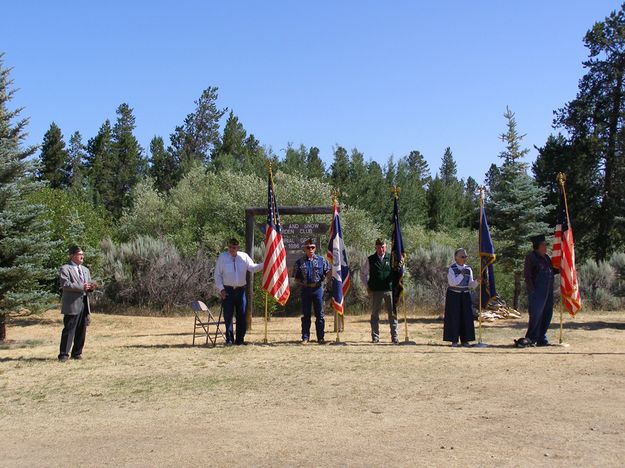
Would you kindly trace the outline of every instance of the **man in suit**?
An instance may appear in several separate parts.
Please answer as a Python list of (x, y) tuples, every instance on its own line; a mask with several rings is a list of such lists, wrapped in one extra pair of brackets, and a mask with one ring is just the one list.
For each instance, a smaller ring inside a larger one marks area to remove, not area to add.
[(379, 316), (384, 302), (388, 315), (392, 343), (398, 344), (397, 328), (398, 324), (396, 311), (393, 306), (392, 291), (392, 280), (391, 255), (387, 251), (386, 241), (377, 238), (375, 245), (376, 252), (369, 257), (361, 270), (361, 278), (367, 285), (372, 307), (371, 318), (371, 334), (373, 343), (379, 343)]
[(58, 360), (62, 362), (67, 361), (70, 355), (74, 359), (81, 359), (90, 312), (88, 294), (96, 289), (96, 284), (91, 281), (90, 271), (83, 265), (84, 254), (81, 248), (74, 245), (69, 248), (69, 263), (61, 267), (59, 271), (59, 284), (62, 292), (61, 311), (63, 315), (64, 327), (61, 336), (60, 349)]

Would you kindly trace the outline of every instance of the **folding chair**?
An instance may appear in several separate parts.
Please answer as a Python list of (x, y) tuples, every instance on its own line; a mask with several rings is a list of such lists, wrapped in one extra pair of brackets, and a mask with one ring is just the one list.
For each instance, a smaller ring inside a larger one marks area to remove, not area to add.
[[(219, 317), (216, 321), (210, 309), (201, 301), (193, 301), (191, 305), (195, 318), (194, 318), (193, 345), (195, 345), (196, 334), (202, 334), (197, 330), (202, 329), (206, 336), (206, 340), (205, 344), (208, 345), (209, 339), (213, 347), (216, 346), (217, 340), (220, 336), (225, 342), (226, 338), (224, 334), (221, 330), (221, 325), (225, 324), (222, 320), (223, 307), (220, 307)], [(214, 327), (214, 331), (209, 330), (212, 325)], [(206, 316), (206, 320), (203, 320), (202, 316)]]

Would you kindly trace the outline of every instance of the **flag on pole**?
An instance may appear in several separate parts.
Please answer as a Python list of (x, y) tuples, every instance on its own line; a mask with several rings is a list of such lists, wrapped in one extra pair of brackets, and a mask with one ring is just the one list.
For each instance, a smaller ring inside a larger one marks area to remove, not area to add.
[(559, 203), (556, 227), (554, 236), (555, 238), (552, 251), (552, 265), (560, 270), (560, 288), (562, 301), (572, 317), (581, 309), (581, 299), (577, 277), (575, 262), (575, 257), (573, 231), (570, 222), (563, 176), (559, 178), (560, 186)]
[(265, 246), (265, 251), (263, 267), (263, 289), (270, 295), (275, 298), (280, 305), (284, 305), (287, 301), (290, 295), (288, 271), (286, 261), (286, 253), (281, 232), (280, 218), (277, 205), (273, 183), (272, 171), (270, 167), (268, 178), (268, 213), (264, 244)]
[(394, 206), (392, 218), (392, 238), (391, 253), (392, 275), (393, 297), (393, 305), (395, 308), (404, 292), (404, 285), (403, 281), (404, 271), (404, 249), (400, 223), (397, 195), (394, 198)]
[(497, 294), (496, 290), (493, 264), (496, 260), (496, 256), (489, 229), (484, 206), (482, 202), (480, 217), (479, 243), (480, 249), (480, 290), (482, 307), (486, 307), (489, 303), (497, 298)]
[(344, 314), (344, 301), (350, 285), (350, 276), (346, 250), (344, 243), (340, 221), (338, 204), (335, 198), (333, 205), (333, 218), (327, 252), (327, 257), (332, 266), (332, 306), (335, 311), (340, 314)]

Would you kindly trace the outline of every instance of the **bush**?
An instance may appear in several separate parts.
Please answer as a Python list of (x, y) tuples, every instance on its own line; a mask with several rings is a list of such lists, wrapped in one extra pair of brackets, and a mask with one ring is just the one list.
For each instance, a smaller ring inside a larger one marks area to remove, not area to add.
[(407, 267), (410, 274), (410, 280), (413, 284), (414, 289), (410, 298), (414, 303), (414, 305), (426, 305), (437, 311), (443, 310), (445, 301), (445, 297), (448, 283), (447, 276), (449, 266), (453, 261), (454, 249), (451, 247), (432, 243), (427, 247), (418, 247), (411, 255), (407, 257)]
[(609, 262), (602, 261), (596, 262), (595, 260), (589, 259), (582, 264), (578, 270), (578, 278), (582, 300), (582, 304), (593, 309), (608, 310), (614, 310), (619, 308), (620, 304), (619, 298), (614, 295), (613, 289), (617, 282), (617, 278), (616, 271)]
[(133, 241), (116, 245), (109, 238), (102, 243), (103, 269), (106, 273), (104, 284), (105, 298), (114, 303), (164, 309), (168, 311), (178, 306), (187, 305), (194, 300), (208, 301), (214, 294), (213, 272), (214, 268), (214, 260), (208, 257), (201, 251), (189, 256), (182, 256), (174, 245), (168, 241), (147, 236), (139, 236)]

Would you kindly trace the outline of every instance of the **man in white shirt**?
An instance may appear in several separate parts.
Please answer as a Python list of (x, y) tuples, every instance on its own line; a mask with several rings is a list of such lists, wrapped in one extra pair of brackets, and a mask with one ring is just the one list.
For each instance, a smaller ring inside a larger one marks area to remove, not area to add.
[[(233, 238), (229, 240), (228, 251), (219, 255), (215, 269), (215, 286), (222, 300), (224, 321), (226, 326), (226, 345), (246, 345), (244, 339), (246, 331), (246, 276), (248, 271), (253, 273), (262, 270), (263, 264), (257, 264), (245, 253), (239, 251), (239, 241)], [(236, 311), (236, 340), (233, 331), (233, 317)]]

